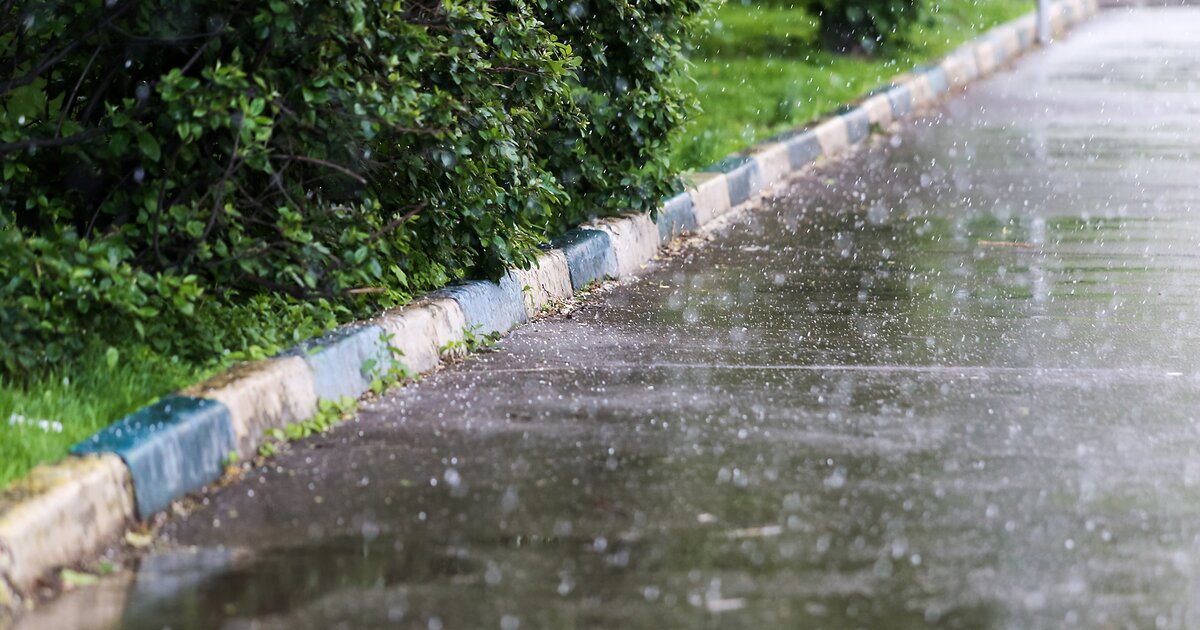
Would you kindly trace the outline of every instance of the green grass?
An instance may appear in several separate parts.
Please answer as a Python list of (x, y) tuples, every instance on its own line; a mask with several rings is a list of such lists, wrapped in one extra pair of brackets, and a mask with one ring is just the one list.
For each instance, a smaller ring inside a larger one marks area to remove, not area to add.
[(811, 121), (889, 81), (891, 77), (941, 57), (988, 28), (1031, 12), (1034, 3), (1022, 0), (947, 0), (937, 2), (932, 24), (915, 27), (903, 49), (882, 52), (874, 57), (849, 57), (827, 54), (816, 45), (817, 21), (804, 10), (730, 1), (718, 7), (707, 31), (692, 54), (694, 88), (703, 111), (694, 117), (676, 143), (672, 162), (687, 170), (708, 166), (731, 153)]
[(260, 296), (235, 304), (225, 298), (204, 302), (191, 319), (149, 333), (150, 338), (171, 333), (189, 341), (175, 344), (189, 352), (184, 356), (168, 355), (133, 337), (119, 348), (91, 347), (65, 368), (40, 375), (22, 375), (17, 379), (0, 380), (0, 488), (20, 477), (38, 463), (60, 459), (76, 443), (119, 418), (170, 393), (197, 382), (239, 361), (266, 358), (304, 339), (316, 336), (362, 313), (322, 303), (304, 303), (276, 297)]
[[(986, 28), (1029, 11), (1032, 3), (1009, 0), (941, 0), (935, 24), (917, 29), (910, 38), (916, 44), (875, 58), (844, 58), (822, 52), (815, 48), (816, 21), (802, 10), (729, 3), (718, 8), (708, 32), (693, 54), (695, 89), (704, 110), (688, 125), (675, 150), (674, 163), (685, 168), (699, 168), (777, 133), (801, 125), (856, 98), (917, 63), (937, 58)], [(166, 329), (164, 333), (188, 340), (189, 352), (169, 356), (136, 339), (114, 351), (101, 346), (87, 351), (65, 370), (0, 382), (0, 488), (24, 474), (37, 463), (59, 459), (74, 444), (127, 413), (216, 372), (238, 360), (262, 358), (363, 313), (325, 304), (302, 304), (264, 296), (234, 306), (234, 300), (213, 300), (190, 320)]]
[(171, 361), (143, 347), (130, 350), (125, 365), (118, 364), (110, 368), (105, 354), (97, 349), (80, 358), (78, 367), (45, 375), (23, 385), (10, 382), (0, 383), (0, 486), (22, 475), (37, 463), (58, 459), (73, 445), (118, 418), (141, 406), (158, 394), (169, 392), (207, 376), (207, 370), (179, 361)]

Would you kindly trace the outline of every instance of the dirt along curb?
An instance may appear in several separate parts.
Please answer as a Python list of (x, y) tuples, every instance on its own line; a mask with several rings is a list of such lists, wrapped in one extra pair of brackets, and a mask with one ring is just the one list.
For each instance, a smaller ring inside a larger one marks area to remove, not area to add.
[[(0, 625), (30, 604), (38, 585), (55, 570), (79, 564), (118, 540), (130, 524), (148, 519), (175, 501), (219, 479), (231, 454), (250, 459), (273, 431), (317, 416), (321, 400), (356, 399), (371, 391), (372, 382), (401, 360), (406, 374), (425, 373), (439, 366), (441, 348), (463, 346), (470, 335), (504, 334), (595, 282), (633, 276), (671, 241), (718, 219), (817, 160), (832, 157), (869, 138), (872, 126), (885, 126), (936, 103), (941, 97), (985, 75), (1037, 46), (1035, 16), (1029, 15), (991, 30), (931, 66), (902, 75), (853, 106), (807, 129), (790, 132), (728, 157), (712, 167), (688, 176), (688, 190), (662, 203), (656, 224), (646, 213), (594, 221), (555, 240), (529, 270), (511, 269), (500, 282), (476, 281), (455, 284), (368, 321), (350, 324), (270, 359), (241, 365), (131, 414), (76, 446), (65, 461), (39, 467), (0, 495)], [(1057, 35), (1097, 12), (1097, 0), (1069, 0), (1052, 5), (1051, 26)]]

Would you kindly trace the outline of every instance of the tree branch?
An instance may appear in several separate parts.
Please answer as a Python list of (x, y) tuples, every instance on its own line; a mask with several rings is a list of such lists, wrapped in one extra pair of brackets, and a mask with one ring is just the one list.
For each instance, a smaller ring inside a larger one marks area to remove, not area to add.
[(370, 238), (368, 242), (372, 244), (376, 242), (381, 238), (399, 227), (428, 206), (427, 202), (421, 202), (412, 207), (408, 212), (394, 220), (374, 233)]
[(361, 184), (366, 185), (367, 181), (364, 177), (347, 168), (332, 162), (307, 156), (299, 155), (273, 154), (269, 156), (271, 159), (292, 160), (314, 164), (328, 168), (339, 172), (353, 179)]
[(8, 153), (21, 150), (27, 150), (36, 148), (57, 147), (81, 143), (108, 132), (111, 128), (106, 126), (95, 128), (71, 136), (51, 138), (33, 138), (11, 143), (0, 143), (0, 154)]

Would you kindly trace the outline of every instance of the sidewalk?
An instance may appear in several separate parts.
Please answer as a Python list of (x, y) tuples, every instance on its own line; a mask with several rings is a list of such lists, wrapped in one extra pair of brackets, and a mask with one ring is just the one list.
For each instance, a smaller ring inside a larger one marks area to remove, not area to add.
[(142, 560), (140, 571), (73, 594), (23, 620), (26, 626), (85, 621), (93, 606), (124, 605), (126, 626), (188, 628), (251, 620), (263, 627), (562, 628), (1037, 627), (1194, 627), (1200, 572), (1200, 431), (1192, 420), (1200, 414), (1200, 219), (1191, 210), (1200, 206), (1200, 8), (1104, 13), (1060, 46), (1032, 55), (874, 150), (806, 176), (702, 249), (690, 250), (573, 312), (520, 329), (502, 343), (502, 352), (465, 362), (365, 406), (357, 419), (318, 439), (300, 444), (163, 529), (164, 548)]

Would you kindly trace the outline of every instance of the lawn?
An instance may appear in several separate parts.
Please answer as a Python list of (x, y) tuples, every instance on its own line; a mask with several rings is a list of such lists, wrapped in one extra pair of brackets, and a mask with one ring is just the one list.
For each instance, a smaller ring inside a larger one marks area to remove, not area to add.
[(988, 28), (1031, 12), (1035, 4), (1022, 0), (949, 0), (930, 3), (934, 8), (931, 23), (918, 26), (908, 38), (909, 44), (900, 49), (879, 52), (873, 57), (846, 57), (823, 52), (816, 43), (817, 21), (806, 10), (732, 0), (717, 8), (707, 35), (699, 41), (692, 56), (694, 85), (702, 111), (694, 116), (675, 146), (674, 162), (684, 169), (702, 168), (729, 154), (815, 119), (887, 82), (891, 77), (941, 57)]
[[(674, 164), (686, 169), (701, 167), (777, 133), (802, 124), (849, 101), (919, 63), (935, 59), (989, 27), (1031, 10), (1031, 2), (1007, 0), (951, 0), (939, 3), (933, 22), (914, 31), (909, 46), (870, 58), (846, 58), (822, 52), (814, 46), (816, 22), (806, 11), (731, 2), (717, 8), (707, 33), (692, 54), (694, 88), (703, 109), (681, 134), (675, 149)], [(70, 446), (130, 411), (241, 360), (264, 357), (361, 314), (322, 305), (301, 304), (278, 298), (259, 298), (238, 306), (215, 298), (178, 333), (212, 355), (200, 361), (163, 353), (141, 341), (119, 349), (92, 347), (64, 371), (0, 382), (0, 488), (26, 472), (35, 464), (64, 456)]]
[[(233, 305), (227, 298), (213, 298), (202, 303), (194, 316), (180, 325), (178, 332), (199, 348), (213, 351), (204, 361), (165, 354), (144, 342), (132, 342), (120, 348), (91, 347), (67, 367), (32, 379), (0, 381), (0, 488), (22, 475), (39, 462), (56, 460), (66, 454), (70, 447), (117, 419), (161, 397), (203, 379), (236, 362), (269, 357), (302, 340), (316, 336), (357, 315), (342, 306), (306, 303), (262, 295)], [(192, 356), (200, 356), (201, 350), (194, 350)]]
[(19, 384), (8, 382), (0, 384), (0, 486), (21, 475), (37, 462), (58, 459), (68, 448), (119, 417), (141, 406), (157, 394), (170, 392), (205, 375), (206, 369), (178, 361), (172, 361), (142, 347), (130, 349), (129, 365), (108, 366), (106, 353), (91, 351), (73, 368), (37, 379), (23, 387)]

